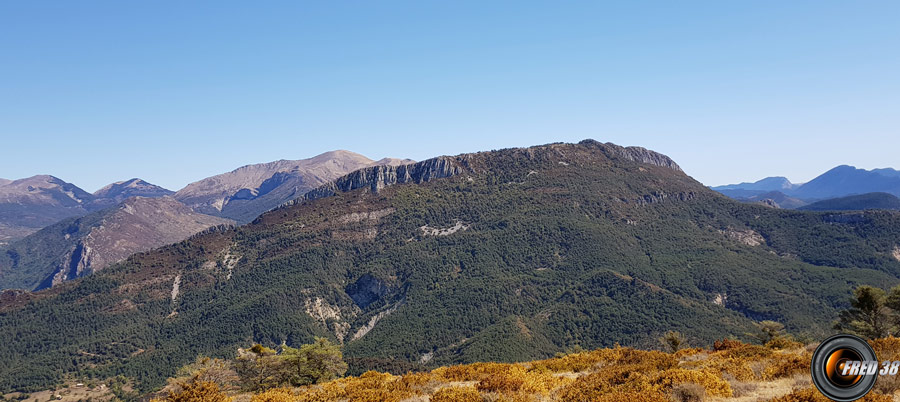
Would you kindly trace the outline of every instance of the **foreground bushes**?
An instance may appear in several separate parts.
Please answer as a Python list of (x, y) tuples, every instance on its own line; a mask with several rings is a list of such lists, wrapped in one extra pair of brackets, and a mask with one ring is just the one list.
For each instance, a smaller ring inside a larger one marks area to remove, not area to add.
[[(766, 346), (752, 345), (732, 340), (716, 342), (715, 350), (682, 349), (674, 353), (647, 351), (619, 347), (592, 351), (582, 351), (550, 359), (518, 364), (482, 363), (442, 367), (429, 372), (395, 375), (370, 371), (356, 377), (346, 377), (299, 387), (272, 387), (258, 391), (248, 399), (252, 402), (324, 402), (328, 401), (381, 402), (421, 401), (446, 402), (528, 402), (561, 401), (638, 402), (702, 401), (707, 399), (751, 396), (759, 384), (772, 381), (783, 381), (791, 391), (774, 400), (781, 402), (827, 402), (809, 383), (797, 379), (807, 375), (811, 356), (811, 349), (784, 342), (768, 342)], [(229, 395), (239, 394), (238, 388), (223, 387), (215, 382), (234, 378), (235, 372), (226, 362), (214, 359), (200, 359), (186, 370), (191, 375), (173, 381), (168, 394), (157, 402), (230, 402)], [(888, 338), (871, 341), (879, 356), (900, 356), (900, 338)], [(863, 401), (880, 402), (891, 400), (884, 395), (897, 391), (898, 385), (883, 382)], [(270, 349), (258, 347), (249, 351), (257, 357), (279, 356)], [(239, 368), (240, 377), (246, 377), (245, 369)], [(247, 395), (236, 400), (247, 401)]]

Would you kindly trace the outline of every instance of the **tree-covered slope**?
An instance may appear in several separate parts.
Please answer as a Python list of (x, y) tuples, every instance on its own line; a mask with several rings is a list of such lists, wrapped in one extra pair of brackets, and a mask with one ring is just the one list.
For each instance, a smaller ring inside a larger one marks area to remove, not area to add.
[(819, 201), (799, 208), (803, 210), (820, 211), (855, 210), (880, 209), (900, 210), (900, 198), (888, 193), (874, 192), (876, 193), (869, 193), (836, 198)]
[(780, 210), (738, 203), (708, 189), (680, 171), (669, 158), (646, 150), (587, 141), (438, 158), (407, 166), (367, 168), (314, 191), (305, 199), (265, 214), (249, 225), (199, 235), (183, 242), (136, 256), (96, 274), (38, 293), (6, 292), (0, 301), (0, 367), (0, 389), (43, 387), (68, 372), (102, 377), (121, 374), (134, 378), (141, 389), (153, 388), (198, 354), (230, 357), (237, 346), (253, 343), (298, 345), (323, 335), (343, 344), (353, 373), (369, 368), (400, 370), (458, 362), (535, 359), (576, 346), (646, 345), (667, 330), (679, 330), (699, 344), (748, 332), (755, 319), (783, 321), (792, 332), (823, 336), (855, 284), (894, 285), (900, 272), (900, 262), (893, 254), (900, 241), (900, 214), (891, 212), (825, 213)]

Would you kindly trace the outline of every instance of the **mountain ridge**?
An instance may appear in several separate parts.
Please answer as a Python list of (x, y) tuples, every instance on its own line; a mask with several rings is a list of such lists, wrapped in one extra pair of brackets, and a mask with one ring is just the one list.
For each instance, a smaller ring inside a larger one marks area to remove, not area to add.
[(136, 197), (127, 199), (118, 205), (81, 216), (69, 218), (48, 226), (26, 237), (0, 249), (0, 289), (8, 288), (43, 289), (98, 271), (133, 254), (180, 241), (209, 227), (234, 223), (226, 219), (199, 214), (170, 197)]
[(336, 186), (262, 215), (249, 225), (211, 229), (182, 242), (137, 255), (92, 275), (36, 293), (3, 292), (0, 298), (0, 336), (11, 340), (0, 345), (0, 389), (35, 386), (81, 368), (101, 378), (114, 374), (132, 378), (139, 389), (151, 389), (199, 354), (220, 357), (249, 342), (297, 345), (322, 335), (343, 344), (353, 372), (388, 366), (409, 368), (484, 360), (509, 361), (548, 356), (576, 345), (590, 348), (653, 341), (666, 330), (677, 330), (704, 341), (745, 334), (757, 320), (780, 320), (793, 332), (821, 335), (838, 309), (845, 307), (851, 285), (864, 283), (885, 287), (898, 283), (900, 260), (891, 255), (900, 234), (900, 214), (882, 211), (827, 213), (789, 211), (738, 203), (712, 191), (680, 171), (667, 156), (585, 140), (578, 144), (555, 144), (435, 158), (421, 163), (455, 173), (439, 179), (397, 181), (393, 178), (417, 177), (378, 167), (351, 174)]

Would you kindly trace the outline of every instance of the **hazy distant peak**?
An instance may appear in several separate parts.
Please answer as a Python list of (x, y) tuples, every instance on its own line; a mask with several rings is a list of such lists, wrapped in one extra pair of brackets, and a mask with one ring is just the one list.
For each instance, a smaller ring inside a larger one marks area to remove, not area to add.
[(12, 180), (11, 180), (0, 178), (0, 186), (8, 184), (12, 182)]
[(376, 165), (395, 166), (404, 165), (413, 163), (417, 162), (411, 159), (391, 158), (387, 157), (374, 162), (372, 165)]
[(230, 172), (212, 176), (189, 184), (174, 194), (176, 199), (203, 213), (232, 218), (241, 221), (248, 222), (260, 214), (323, 184), (361, 168), (383, 164), (402, 164), (403, 159), (386, 158), (376, 162), (363, 155), (345, 150), (336, 150), (323, 153), (307, 159), (295, 160), (283, 160), (243, 166)]
[(891, 168), (880, 168), (878, 169), (873, 169), (872, 172), (875, 173), (888, 177), (900, 177), (900, 170), (896, 170)]
[(99, 198), (111, 198), (118, 197), (122, 199), (132, 196), (148, 196), (152, 197), (173, 194), (174, 192), (150, 183), (138, 178), (133, 178), (129, 180), (114, 182), (96, 191), (93, 195)]

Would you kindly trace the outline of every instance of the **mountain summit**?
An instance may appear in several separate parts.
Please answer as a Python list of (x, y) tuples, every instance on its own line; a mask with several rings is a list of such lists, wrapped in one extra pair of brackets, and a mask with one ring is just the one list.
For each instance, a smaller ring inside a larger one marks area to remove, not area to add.
[(137, 178), (134, 178), (129, 180), (116, 182), (108, 185), (93, 193), (95, 199), (92, 205), (95, 209), (100, 209), (120, 203), (131, 197), (140, 197), (157, 198), (172, 195), (174, 192)]
[(307, 191), (355, 170), (372, 165), (393, 165), (413, 162), (408, 160), (386, 158), (376, 162), (362, 155), (344, 150), (338, 150), (324, 153), (308, 159), (298, 160), (285, 160), (244, 166), (227, 173), (214, 176), (191, 183), (176, 193), (174, 197), (199, 212), (234, 219), (240, 222), (248, 222), (264, 212), (294, 198), (300, 197)]
[(900, 259), (895, 254), (900, 233), (900, 213), (884, 211), (815, 213), (784, 210), (740, 203), (716, 193), (686, 175), (670, 158), (651, 151), (588, 140), (577, 144), (555, 144), (440, 157), (406, 165), (365, 167), (325, 184), (241, 227), (214, 229), (173, 245), (134, 255), (95, 274), (37, 293), (5, 291), (0, 297), (0, 361), (16, 362), (0, 366), (0, 390), (43, 386), (79, 367), (94, 367), (100, 375), (128, 376), (138, 390), (152, 390), (197, 356), (230, 357), (237, 347), (254, 343), (297, 346), (322, 336), (342, 345), (353, 374), (370, 369), (415, 370), (438, 365), (478, 361), (518, 361), (551, 356), (568, 348), (655, 344), (665, 331), (679, 331), (702, 343), (749, 332), (760, 320), (776, 320), (795, 333), (824, 335), (855, 284), (894, 286), (900, 273)]

